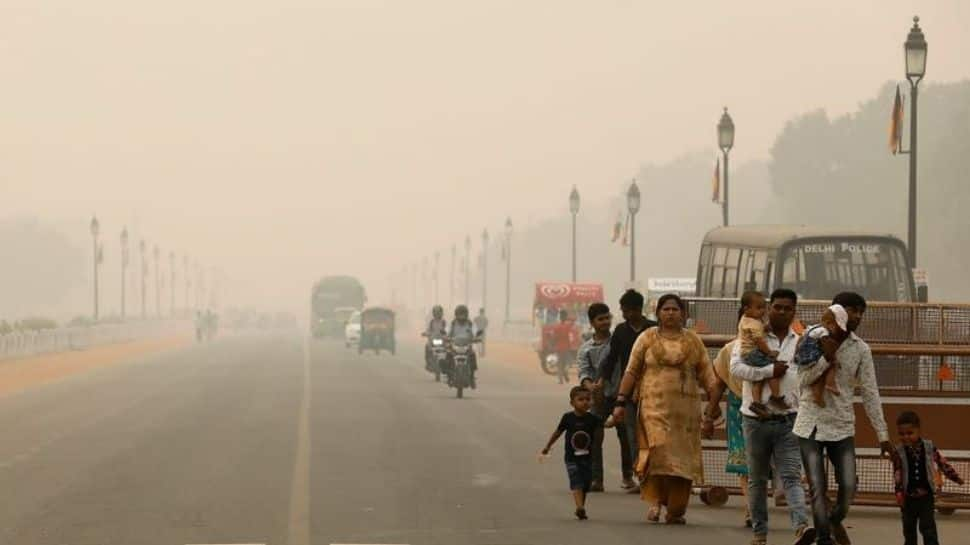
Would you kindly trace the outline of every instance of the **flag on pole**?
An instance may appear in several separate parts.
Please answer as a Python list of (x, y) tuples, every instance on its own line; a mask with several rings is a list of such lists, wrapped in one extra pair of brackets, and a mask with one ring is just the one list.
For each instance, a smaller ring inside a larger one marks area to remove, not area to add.
[(903, 103), (898, 84), (897, 86), (891, 116), (891, 120), (889, 133), (889, 149), (894, 156), (901, 151), (901, 135), (903, 119)]
[(716, 158), (716, 163), (714, 172), (712, 180), (712, 202), (719, 203), (720, 199), (719, 189), (720, 187), (720, 163), (719, 158)]
[(626, 217), (626, 221), (623, 227), (622, 232), (622, 246), (629, 246), (630, 217), (629, 212)]
[(616, 220), (614, 224), (612, 233), (611, 242), (615, 243), (620, 239), (623, 229), (623, 220), (622, 213), (618, 211)]

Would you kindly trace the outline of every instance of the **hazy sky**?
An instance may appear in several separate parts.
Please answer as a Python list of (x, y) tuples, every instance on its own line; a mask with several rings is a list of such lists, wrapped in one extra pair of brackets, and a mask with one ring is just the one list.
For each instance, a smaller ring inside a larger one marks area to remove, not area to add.
[[(136, 225), (151, 240), (223, 267), (233, 280), (234, 292), (262, 299), (306, 294), (310, 278), (329, 272), (358, 272), (374, 283), (409, 258), (429, 253), (487, 225), (496, 231), (508, 213), (519, 225), (564, 209), (569, 187), (577, 184), (587, 203), (604, 200), (644, 162), (663, 162), (689, 150), (712, 148), (721, 106), (728, 105), (737, 125), (736, 160), (766, 158), (774, 137), (792, 115), (821, 107), (834, 114), (846, 113), (904, 71), (902, 45), (914, 14), (919, 12), (929, 45), (928, 84), (970, 77), (970, 3), (961, 0), (917, 1), (892, 0), (683, 2), (587, 1), (257, 1), (4, 0), (0, 5), (0, 216), (32, 216), (77, 222), (97, 212), (112, 239), (124, 224)], [(700, 180), (690, 191), (709, 191), (708, 180)]]

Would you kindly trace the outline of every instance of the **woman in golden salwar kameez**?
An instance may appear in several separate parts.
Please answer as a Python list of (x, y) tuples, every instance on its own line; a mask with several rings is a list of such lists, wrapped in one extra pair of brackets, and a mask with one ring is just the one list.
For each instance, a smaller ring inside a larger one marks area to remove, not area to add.
[(641, 496), (650, 507), (646, 517), (653, 522), (659, 521), (661, 507), (667, 508), (666, 523), (683, 525), (693, 483), (703, 483), (703, 471), (701, 447), (701, 410), (700, 387), (711, 393), (717, 382), (706, 348), (697, 335), (684, 328), (686, 305), (677, 295), (669, 294), (660, 298), (656, 312), (661, 325), (643, 332), (634, 344), (626, 372), (620, 386), (614, 417), (618, 421), (624, 417), (623, 402), (631, 396), (638, 402), (637, 433), (639, 448), (635, 469), (641, 483)]

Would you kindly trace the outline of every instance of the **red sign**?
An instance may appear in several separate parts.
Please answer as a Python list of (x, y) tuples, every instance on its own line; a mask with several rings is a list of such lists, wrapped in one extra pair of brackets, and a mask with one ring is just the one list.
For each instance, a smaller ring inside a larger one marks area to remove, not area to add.
[(584, 283), (541, 282), (536, 284), (534, 307), (560, 308), (574, 304), (587, 305), (596, 302), (602, 302), (604, 298), (602, 284)]

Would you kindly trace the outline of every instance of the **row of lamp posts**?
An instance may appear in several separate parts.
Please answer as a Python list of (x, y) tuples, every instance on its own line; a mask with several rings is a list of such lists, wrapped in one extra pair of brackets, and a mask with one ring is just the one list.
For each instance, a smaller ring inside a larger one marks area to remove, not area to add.
[[(100, 267), (103, 261), (103, 248), (100, 239), (100, 223), (96, 216), (89, 222), (93, 245), (93, 317), (96, 322), (100, 317)], [(130, 261), (129, 232), (125, 226), (120, 235), (121, 258), (120, 315), (123, 320), (127, 317), (127, 274)], [(143, 238), (138, 244), (141, 276), (140, 288), (141, 318), (147, 318), (147, 291), (146, 280), (148, 276), (148, 261), (147, 257), (148, 247)], [(156, 311), (160, 317), (162, 313), (161, 273), (160, 269), (161, 251), (157, 244), (151, 249), (154, 261)], [(170, 251), (168, 256), (170, 271), (170, 310), (173, 316), (176, 311), (176, 286), (177, 282), (176, 265), (177, 261), (175, 251)], [(190, 308), (190, 291), (191, 283), (189, 258), (186, 254), (183, 259), (184, 270), (185, 308)], [(201, 306), (204, 280), (201, 266), (197, 264), (197, 297), (196, 306)]]

